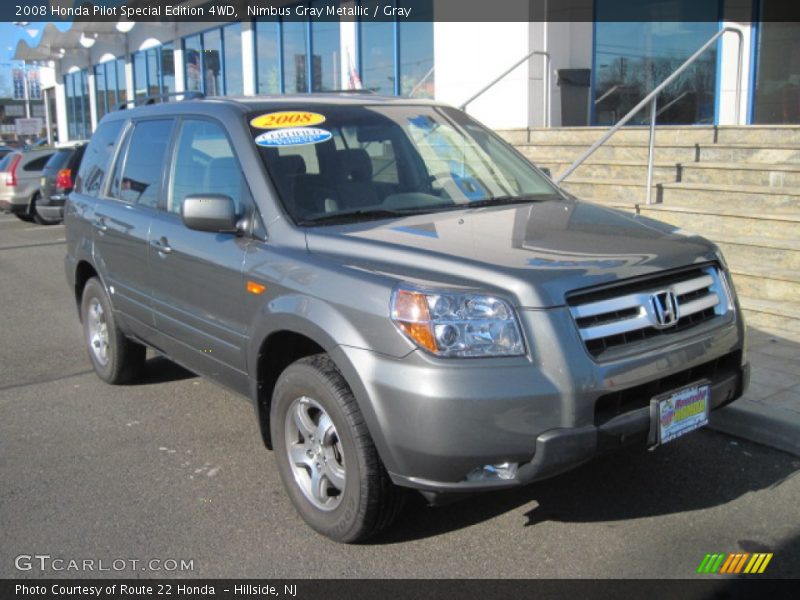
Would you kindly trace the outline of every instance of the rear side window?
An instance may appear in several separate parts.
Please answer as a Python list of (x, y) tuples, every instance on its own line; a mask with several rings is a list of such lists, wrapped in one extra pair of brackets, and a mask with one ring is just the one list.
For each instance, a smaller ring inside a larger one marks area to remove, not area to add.
[(16, 153), (12, 153), (14, 152), (8, 154), (0, 160), (0, 171), (5, 171), (8, 167), (10, 163), (12, 158)]
[(214, 122), (202, 120), (186, 120), (182, 123), (176, 146), (175, 160), (167, 205), (168, 211), (178, 213), (186, 196), (192, 194), (222, 194), (233, 198), (237, 212), (241, 214), (242, 186), (243, 175), (230, 143), (222, 127)]
[(92, 137), (91, 141), (85, 152), (85, 157), (81, 164), (76, 181), (75, 188), (76, 192), (95, 197), (98, 196), (121, 132), (123, 121), (111, 121), (100, 125)]
[(122, 167), (121, 176), (118, 180), (115, 175), (113, 195), (122, 201), (156, 208), (159, 202), (162, 174), (165, 169), (166, 154), (173, 123), (172, 119), (142, 121), (136, 124), (128, 145), (128, 151)]
[(31, 160), (23, 165), (23, 170), (29, 172), (34, 172), (43, 170), (48, 161), (52, 156), (50, 153), (45, 155)]

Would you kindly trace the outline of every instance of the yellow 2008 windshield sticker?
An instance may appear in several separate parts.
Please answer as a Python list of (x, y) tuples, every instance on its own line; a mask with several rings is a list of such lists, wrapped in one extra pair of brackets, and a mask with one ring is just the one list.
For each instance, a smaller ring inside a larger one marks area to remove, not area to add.
[(297, 127), (318, 125), (322, 123), (326, 120), (325, 116), (317, 113), (304, 111), (281, 111), (261, 115), (252, 119), (249, 124), (254, 128), (263, 129), (273, 129), (289, 127)]

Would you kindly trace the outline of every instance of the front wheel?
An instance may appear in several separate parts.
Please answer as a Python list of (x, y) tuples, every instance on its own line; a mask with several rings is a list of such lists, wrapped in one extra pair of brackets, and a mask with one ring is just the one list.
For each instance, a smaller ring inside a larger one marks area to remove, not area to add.
[(272, 436), (279, 472), (293, 504), (305, 521), (315, 530), (336, 541), (349, 543), (363, 541), (388, 527), (400, 511), (404, 497), (403, 491), (392, 484), (374, 446), (352, 392), (336, 366), (325, 353), (301, 359), (289, 366), (279, 377), (273, 394), (270, 419)]
[(81, 314), (85, 340), (87, 344), (89, 356), (95, 371), (100, 378), (110, 384), (120, 384), (130, 382), (138, 376), (144, 365), (146, 350), (144, 346), (127, 338), (117, 326), (109, 299), (100, 281), (95, 276), (86, 283), (83, 291), (81, 305)]

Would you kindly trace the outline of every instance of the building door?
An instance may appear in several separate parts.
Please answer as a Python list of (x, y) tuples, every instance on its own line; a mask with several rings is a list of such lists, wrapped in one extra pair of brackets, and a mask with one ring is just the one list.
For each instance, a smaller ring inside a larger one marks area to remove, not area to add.
[[(717, 0), (643, 0), (633, 3), (628, 0), (595, 0), (596, 17), (594, 43), (593, 97), (591, 110), (593, 125), (614, 124), (718, 31), (720, 4)], [(710, 48), (685, 72), (661, 93), (658, 99), (657, 124), (711, 124), (715, 122), (717, 91), (717, 50), (716, 46)], [(630, 124), (649, 123), (649, 113), (645, 108)], [(681, 17), (679, 21), (662, 21), (664, 12)]]
[(785, 0), (761, 0), (756, 51), (756, 71), (752, 122), (759, 124), (800, 124), (800, 22), (781, 21), (781, 13), (787, 10)]

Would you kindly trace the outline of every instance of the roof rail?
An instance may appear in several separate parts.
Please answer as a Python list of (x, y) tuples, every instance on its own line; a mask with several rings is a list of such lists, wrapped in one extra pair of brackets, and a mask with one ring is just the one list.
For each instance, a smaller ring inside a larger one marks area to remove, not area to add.
[(162, 101), (172, 97), (183, 96), (182, 101), (197, 99), (202, 99), (206, 97), (204, 93), (196, 91), (183, 91), (181, 92), (175, 92), (164, 94), (157, 94), (148, 96), (144, 98), (135, 98), (120, 102), (114, 106), (112, 110), (114, 111), (127, 109), (129, 105), (133, 104), (135, 106), (150, 105), (154, 104), (158, 101)]

